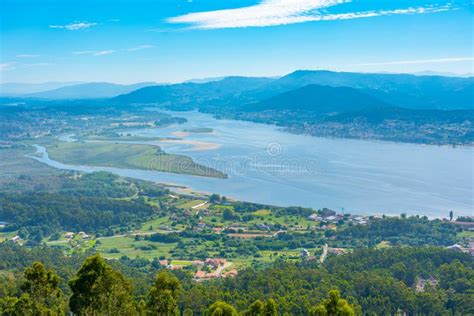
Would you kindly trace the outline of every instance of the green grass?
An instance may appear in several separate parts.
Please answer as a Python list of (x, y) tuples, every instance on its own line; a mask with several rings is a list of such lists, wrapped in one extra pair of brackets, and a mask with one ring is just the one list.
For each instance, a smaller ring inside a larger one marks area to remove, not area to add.
[[(145, 222), (143, 223), (141, 228), (135, 232), (138, 233), (149, 233), (151, 234), (155, 232), (160, 231), (159, 226), (164, 225), (170, 226), (171, 223), (168, 216), (157, 218)], [(149, 230), (150, 226), (152, 227), (152, 230)]]
[(473, 231), (464, 230), (458, 234), (459, 237), (464, 238), (473, 238), (474, 240), (474, 231)]
[(17, 235), (17, 232), (15, 231), (13, 232), (0, 232), (0, 242), (2, 242), (6, 240), (8, 240), (12, 238)]
[(391, 246), (390, 242), (386, 241), (382, 241), (374, 247), (377, 249), (383, 249), (390, 248)]
[[(115, 259), (125, 255), (131, 258), (141, 257), (147, 259), (159, 258), (161, 256), (169, 257), (169, 251), (176, 247), (176, 243), (169, 244), (146, 241), (145, 240), (135, 241), (134, 236), (114, 236), (110, 237), (105, 237), (100, 239), (100, 244), (96, 247), (97, 251), (103, 254), (107, 258)], [(158, 249), (148, 251), (137, 249), (138, 247), (145, 246), (149, 246), (154, 245)], [(115, 248), (119, 249), (121, 253), (110, 253), (110, 250)]]
[(100, 142), (88, 143), (79, 142), (71, 143), (60, 143), (47, 146), (48, 152), (51, 158), (64, 163), (80, 165), (89, 165), (109, 167), (150, 170), (182, 174), (186, 174), (210, 177), (226, 178), (225, 174), (217, 170), (200, 165), (187, 156), (166, 154), (157, 146), (138, 144), (104, 143)]
[(85, 136), (79, 137), (80, 140), (84, 140), (103, 141), (124, 141), (131, 142), (150, 141), (158, 141), (163, 140), (163, 138), (155, 137), (148, 137), (132, 135), (118, 135), (114, 136), (100, 135), (87, 135), (89, 136)]
[(252, 215), (262, 217), (271, 215), (273, 213), (270, 210), (266, 209), (262, 209), (257, 211), (256, 211), (252, 213)]
[[(207, 201), (201, 200), (192, 200), (190, 201), (186, 201), (183, 203), (176, 205), (179, 207), (183, 209), (191, 209), (193, 207), (206, 202)], [(194, 209), (197, 211), (199, 208)]]
[(35, 151), (34, 147), (25, 147), (21, 148), (0, 149), (0, 190), (4, 192), (7, 191), (33, 190), (46, 187), (51, 188), (57, 188), (60, 186), (61, 182), (58, 176), (62, 174), (63, 172), (59, 170), (25, 156), (26, 155), (34, 155)]

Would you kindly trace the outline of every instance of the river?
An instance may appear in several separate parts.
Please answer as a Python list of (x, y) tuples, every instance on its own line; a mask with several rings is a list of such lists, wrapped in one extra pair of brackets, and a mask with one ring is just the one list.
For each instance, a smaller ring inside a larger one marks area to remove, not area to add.
[[(154, 171), (66, 165), (50, 159), (42, 146), (36, 147), (44, 154), (37, 160), (58, 168), (85, 171), (107, 170), (123, 176), (163, 183), (170, 183), (189, 187), (197, 191), (218, 193), (235, 199), (284, 206), (292, 205), (319, 208), (325, 207), (354, 214), (384, 214), (391, 215), (403, 213), (425, 215), (432, 217), (447, 217), (451, 209), (456, 215), (473, 215), (474, 204), (473, 147), (436, 146), (387, 142), (321, 138), (287, 133), (272, 125), (230, 120), (218, 120), (209, 115), (196, 112), (166, 112), (176, 116), (188, 118), (188, 123), (161, 128), (140, 129), (128, 132), (133, 135), (160, 137), (183, 137), (183, 142), (157, 142), (166, 152), (188, 155), (198, 162), (226, 172), (229, 176), (228, 180), (164, 173)], [(213, 128), (213, 133), (182, 133), (183, 130), (191, 131), (197, 128)], [(72, 140), (66, 136), (65, 141)]]

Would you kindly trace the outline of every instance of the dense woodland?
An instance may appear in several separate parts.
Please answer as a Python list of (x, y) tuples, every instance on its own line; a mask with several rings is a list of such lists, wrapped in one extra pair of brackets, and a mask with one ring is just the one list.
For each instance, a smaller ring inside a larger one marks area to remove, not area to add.
[[(5, 253), (15, 253), (16, 259), (10, 258), (10, 265), (27, 267), (23, 272), (6, 274), (2, 278), (0, 289), (0, 311), (5, 315), (61, 315), (70, 310), (78, 315), (223, 315), (329, 315), (375, 315), (405, 313), (412, 315), (466, 315), (474, 313), (472, 302), (474, 298), (474, 262), (471, 256), (438, 248), (395, 248), (383, 250), (358, 250), (348, 255), (330, 257), (324, 265), (313, 262), (288, 263), (276, 261), (273, 266), (262, 270), (247, 269), (235, 278), (196, 283), (184, 271), (171, 272), (157, 268), (152, 270), (128, 266), (121, 262), (107, 262), (99, 256), (95, 255), (78, 262), (76, 258), (65, 258), (51, 250), (37, 248), (35, 256), (24, 250), (15, 249), (15, 245), (1, 244), (1, 265), (5, 264)], [(429, 280), (420, 287), (422, 280)], [(41, 265), (37, 259), (46, 263)]]

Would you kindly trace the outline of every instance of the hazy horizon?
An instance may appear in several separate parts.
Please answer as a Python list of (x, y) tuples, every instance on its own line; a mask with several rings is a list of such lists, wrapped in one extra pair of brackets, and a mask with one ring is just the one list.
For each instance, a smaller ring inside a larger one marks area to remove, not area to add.
[(357, 71), (334, 70), (330, 69), (299, 69), (288, 73), (272, 75), (259, 75), (253, 76), (242, 74), (231, 74), (215, 77), (208, 76), (187, 78), (183, 80), (177, 81), (160, 82), (154, 81), (132, 81), (128, 82), (110, 81), (79, 81), (75, 80), (65, 81), (48, 81), (26, 82), (11, 82), (13, 81), (6, 82), (0, 81), (0, 84), (4, 85), (9, 84), (29, 84), (33, 85), (50, 84), (65, 84), (74, 85), (94, 83), (105, 83), (121, 85), (130, 85), (142, 83), (171, 84), (176, 84), (202, 80), (217, 81), (231, 77), (250, 77), (273, 78), (279, 78), (297, 71), (320, 71), (343, 72), (348, 72), (372, 74), (384, 74), (426, 76), (462, 77), (473, 77), (474, 73), (468, 73), (470, 72), (463, 73), (439, 72), (431, 70), (427, 70), (415, 72), (398, 72), (376, 71), (371, 72)]

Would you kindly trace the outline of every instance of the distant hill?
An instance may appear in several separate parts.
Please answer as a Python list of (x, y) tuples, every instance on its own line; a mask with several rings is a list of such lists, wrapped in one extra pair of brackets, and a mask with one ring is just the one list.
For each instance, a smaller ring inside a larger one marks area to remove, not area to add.
[(0, 83), (0, 96), (4, 97), (7, 96), (18, 96), (46, 91), (79, 84), (81, 84), (84, 82), (78, 82), (75, 81), (71, 82), (56, 82), (34, 83)]
[(342, 86), (361, 89), (365, 89), (374, 96), (385, 102), (403, 107), (417, 109), (474, 109), (474, 78), (449, 77), (437, 76), (418, 76), (407, 74), (378, 74), (323, 71), (297, 71), (272, 82), (267, 88), (268, 90), (279, 91), (286, 91), (310, 84), (326, 85), (336, 87)]
[(228, 77), (222, 80), (203, 83), (187, 83), (145, 88), (116, 98), (115, 102), (128, 103), (158, 103), (175, 107), (183, 106), (197, 108), (206, 111), (210, 108), (219, 108), (226, 106), (232, 108), (238, 108), (243, 104), (260, 102), (283, 93), (310, 85), (315, 85), (335, 87), (347, 87), (357, 89), (385, 103), (407, 108), (418, 109), (474, 109), (474, 78), (431, 76), (419, 76), (407, 74), (383, 74), (318, 71), (297, 71), (279, 78)]
[(460, 74), (448, 72), (438, 72), (426, 70), (427, 71), (416, 72), (412, 73), (413, 75), (422, 76), (435, 76), (454, 77), (473, 77), (474, 75), (473, 73), (466, 73)]
[(291, 91), (282, 93), (257, 103), (249, 104), (244, 107), (245, 110), (254, 112), (267, 110), (278, 111), (285, 110), (304, 112), (319, 113), (344, 112), (351, 111), (373, 107), (384, 107), (388, 104), (374, 97), (356, 89), (347, 87), (334, 87), (311, 84)]
[(228, 77), (211, 77), (209, 78), (200, 78), (187, 80), (182, 83), (205, 83), (217, 81), (220, 81)]
[(145, 87), (157, 85), (157, 83), (150, 82), (146, 82), (128, 85), (124, 85), (109, 83), (97, 82), (99, 83), (87, 83), (62, 87), (48, 91), (46, 91), (25, 95), (25, 97), (29, 97), (47, 99), (81, 99), (104, 98), (109, 98), (128, 93)]
[(171, 105), (171, 108), (176, 108), (187, 107), (196, 108), (200, 104), (204, 104), (217, 103), (226, 104), (237, 98), (238, 100), (244, 91), (250, 91), (264, 86), (274, 80), (267, 78), (237, 77), (227, 77), (221, 80), (202, 83), (186, 83), (148, 87), (144, 88), (116, 97), (112, 101), (116, 103), (154, 103), (166, 105)]

